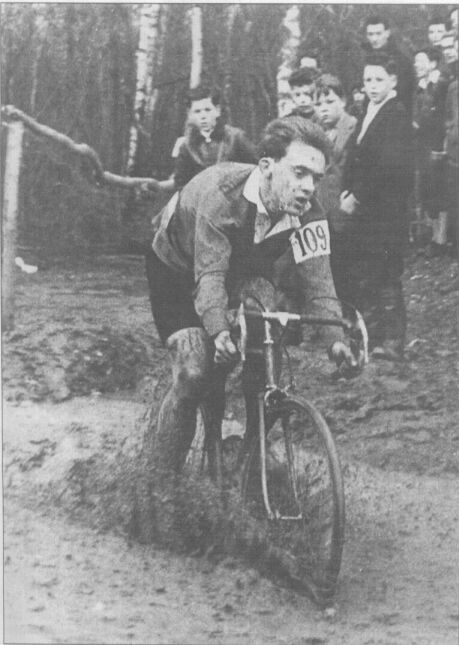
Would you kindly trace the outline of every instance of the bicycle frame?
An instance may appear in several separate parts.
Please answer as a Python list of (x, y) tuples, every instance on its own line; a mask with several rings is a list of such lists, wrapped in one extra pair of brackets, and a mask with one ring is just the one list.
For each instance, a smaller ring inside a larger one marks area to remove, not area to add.
[[(263, 341), (264, 351), (265, 387), (258, 395), (258, 413), (261, 480), (263, 499), (267, 516), (271, 520), (301, 521), (303, 517), (301, 512), (296, 516), (281, 516), (277, 510), (273, 510), (270, 503), (267, 482), (266, 459), (266, 437), (265, 410), (271, 406), (278, 405), (280, 400), (288, 395), (286, 390), (280, 387), (275, 377), (275, 358), (274, 349), (275, 341), (272, 332), (272, 324), (277, 323), (284, 327), (291, 321), (297, 321), (309, 324), (315, 324), (337, 326), (347, 330), (351, 324), (343, 319), (312, 317), (287, 312), (253, 311), (247, 312), (242, 302), (238, 312), (238, 321), (241, 332), (240, 350), (242, 362), (246, 360), (247, 338), (247, 316), (262, 319), (264, 326), (264, 337)], [(356, 310), (357, 325), (362, 333), (364, 360), (364, 364), (368, 363), (368, 336), (363, 318), (360, 313)], [(294, 498), (298, 501), (298, 492), (294, 483)], [(295, 481), (294, 476), (290, 480)]]

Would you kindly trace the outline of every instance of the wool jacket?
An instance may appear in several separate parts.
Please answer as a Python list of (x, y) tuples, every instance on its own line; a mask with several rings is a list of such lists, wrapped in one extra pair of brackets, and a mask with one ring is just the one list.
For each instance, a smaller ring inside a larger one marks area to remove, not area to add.
[(327, 215), (331, 210), (339, 207), (339, 199), (341, 192), (342, 176), (349, 148), (349, 144), (356, 126), (357, 119), (345, 112), (337, 123), (336, 130), (336, 137), (333, 143), (330, 161), (324, 177), (318, 187), (317, 196), (324, 211)]
[[(229, 328), (227, 317), (229, 295), (235, 287), (248, 277), (262, 276), (271, 279), (274, 262), (289, 248), (292, 229), (270, 236), (258, 245), (254, 243), (256, 207), (244, 197), (243, 193), (246, 182), (255, 165), (222, 162), (200, 173), (189, 182), (171, 204), (163, 209), (160, 226), (155, 235), (152, 246), (155, 253), (166, 265), (178, 272), (194, 275), (195, 286), (194, 297), (195, 307), (205, 329), (211, 337)], [(307, 300), (312, 301), (309, 313), (320, 316), (341, 317), (340, 307), (337, 301), (328, 255), (311, 258), (295, 266)], [(313, 198), (310, 208), (302, 223), (325, 218), (318, 204)], [(324, 327), (324, 337), (330, 342), (342, 339), (342, 331), (336, 327)]]
[(257, 155), (253, 145), (242, 130), (225, 124), (218, 120), (215, 128), (210, 137), (210, 142), (206, 142), (198, 129), (192, 126), (188, 130), (179, 149), (174, 175), (175, 188), (179, 190), (198, 173), (210, 166), (225, 161), (231, 161), (243, 163), (257, 163)]

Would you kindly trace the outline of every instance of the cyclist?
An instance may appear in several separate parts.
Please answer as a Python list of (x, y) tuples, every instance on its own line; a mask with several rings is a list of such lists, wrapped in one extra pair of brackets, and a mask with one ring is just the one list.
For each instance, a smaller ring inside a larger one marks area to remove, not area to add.
[[(335, 294), (329, 263), (329, 236), (327, 223), (314, 196), (317, 183), (324, 174), (328, 155), (327, 137), (319, 126), (301, 117), (290, 116), (272, 121), (263, 132), (259, 149), (260, 160), (257, 166), (229, 162), (215, 165), (195, 176), (165, 207), (147, 259), (147, 272), (153, 316), (161, 339), (170, 352), (172, 363), (172, 385), (162, 403), (157, 421), (155, 461), (161, 471), (180, 472), (194, 435), (197, 406), (214, 386), (214, 362), (225, 365), (237, 359), (237, 349), (230, 335), (228, 308), (230, 301), (248, 278), (271, 278), (273, 262), (291, 246), (299, 278), (308, 300), (315, 299), (309, 314), (340, 317), (341, 313)], [(324, 327), (330, 358), (338, 364), (354, 360), (339, 327)], [(223, 389), (214, 397), (213, 404), (222, 412)]]

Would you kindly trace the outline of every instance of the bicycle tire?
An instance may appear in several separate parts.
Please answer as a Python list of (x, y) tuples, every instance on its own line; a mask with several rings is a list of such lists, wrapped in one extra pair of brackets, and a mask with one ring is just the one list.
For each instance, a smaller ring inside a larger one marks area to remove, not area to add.
[[(266, 463), (268, 494), (272, 507), (278, 514), (291, 517), (301, 513), (301, 520), (268, 519), (261, 488), (259, 437), (253, 436), (243, 469), (241, 492), (244, 505), (252, 517), (264, 522), (269, 541), (276, 550), (280, 548), (295, 565), (288, 573), (289, 577), (310, 593), (319, 604), (328, 604), (335, 591), (341, 562), (344, 539), (345, 516), (343, 483), (338, 455), (332, 435), (324, 418), (312, 404), (298, 397), (286, 396), (267, 412), (265, 407), (266, 427)], [(290, 452), (285, 438), (287, 434), (290, 438)], [(296, 500), (294, 493), (295, 486), (298, 492)]]
[(185, 468), (194, 474), (201, 474), (209, 467), (208, 446), (209, 436), (207, 414), (204, 406), (200, 405), (197, 409), (196, 420), (196, 429), (194, 437), (186, 457), (185, 464)]

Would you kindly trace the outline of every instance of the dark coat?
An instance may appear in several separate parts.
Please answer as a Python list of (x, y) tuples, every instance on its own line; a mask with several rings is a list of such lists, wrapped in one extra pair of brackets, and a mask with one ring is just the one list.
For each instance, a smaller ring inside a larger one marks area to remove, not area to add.
[(428, 82), (426, 89), (417, 86), (414, 99), (414, 121), (418, 127), (416, 131), (416, 138), (418, 146), (429, 152), (432, 150), (439, 151), (443, 150), (445, 134), (445, 109), (446, 97), (450, 80), (441, 75), (436, 83)]
[(458, 141), (458, 81), (457, 77), (450, 83), (447, 94), (446, 103), (446, 120), (445, 124), (446, 128), (446, 150), (448, 159), (448, 163), (457, 167), (459, 164)]
[(257, 156), (253, 145), (241, 129), (226, 125), (218, 121), (216, 127), (212, 133), (210, 143), (206, 143), (203, 137), (196, 128), (189, 129), (179, 151), (174, 174), (174, 183), (177, 190), (181, 189), (197, 174), (206, 168), (223, 161), (230, 161), (242, 163), (257, 163)]
[(413, 130), (411, 120), (400, 101), (393, 97), (383, 105), (369, 126), (359, 145), (356, 140), (361, 130), (362, 120), (358, 123), (353, 136), (343, 175), (343, 190), (351, 191), (359, 202), (359, 212), (363, 221), (374, 230), (378, 230), (382, 233), (389, 232), (396, 236), (406, 229), (406, 205), (408, 196), (412, 189), (414, 176), (413, 163)]
[[(407, 112), (411, 118), (413, 107), (413, 101), (416, 84), (416, 77), (413, 63), (397, 46), (391, 35), (386, 46), (386, 47), (376, 50), (386, 54), (393, 59), (397, 67), (397, 95), (399, 99), (403, 104)], [(374, 51), (366, 41), (362, 46), (366, 54), (368, 54)]]

